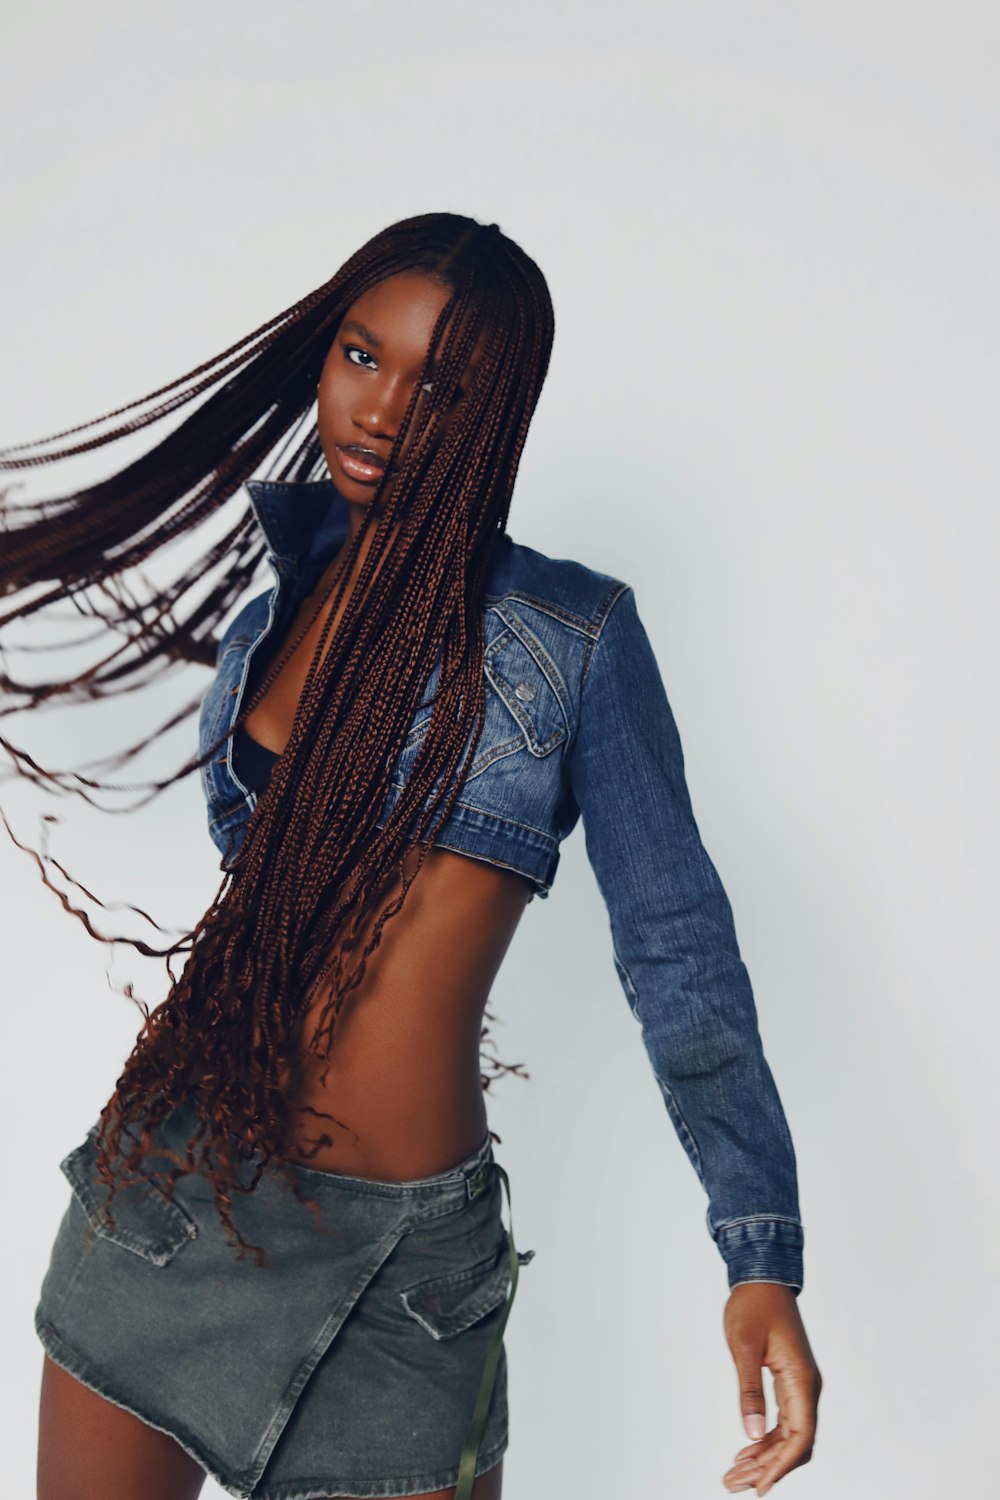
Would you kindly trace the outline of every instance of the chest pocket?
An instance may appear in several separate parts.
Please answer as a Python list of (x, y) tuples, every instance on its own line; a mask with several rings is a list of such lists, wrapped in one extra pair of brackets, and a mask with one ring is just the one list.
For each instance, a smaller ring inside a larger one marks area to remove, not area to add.
[[(569, 731), (568, 696), (562, 677), (550, 656), (524, 624), (500, 604), (487, 612), (484, 660), (485, 690), (485, 720), (475, 757), (464, 782), (465, 787), (496, 765), (496, 775), (515, 775), (527, 768), (509, 757), (532, 757), (537, 761), (547, 756), (566, 740)], [(393, 770), (393, 786), (397, 791), (405, 784), (431, 719), (431, 706), (421, 705)], [(424, 695), (429, 699), (437, 683), (439, 670), (435, 667)]]
[[(498, 731), (501, 735), (511, 719), (519, 730), (525, 746), (536, 757), (546, 756), (566, 739), (568, 731), (565, 687), (554, 663), (534, 637), (522, 626), (523, 635), (508, 624), (486, 647), (484, 665), (487, 682), (498, 702), (493, 703), (491, 693), (487, 693), (487, 730), (492, 718), (499, 718)], [(500, 713), (501, 705), (509, 718)], [(492, 707), (499, 712), (491, 715)]]

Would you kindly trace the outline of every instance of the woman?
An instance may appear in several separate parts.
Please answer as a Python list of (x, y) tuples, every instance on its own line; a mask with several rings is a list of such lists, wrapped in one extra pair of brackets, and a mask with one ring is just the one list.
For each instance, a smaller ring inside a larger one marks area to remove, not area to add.
[[(170, 992), (150, 1013), (101, 1118), (61, 1164), (72, 1190), (35, 1313), (45, 1353), (39, 1443), (39, 1500), (187, 1500), (210, 1472), (229, 1493), (269, 1500), (343, 1495), (498, 1498), (508, 1433), (504, 1331), (524, 1253), (500, 1217), (506, 1174), (493, 1155), (480, 1053), (488, 992), (528, 900), (549, 893), (563, 840), (582, 814), (589, 856), (609, 909), (616, 964), (675, 1127), (709, 1196), (708, 1227), (729, 1269), (726, 1322), (752, 1443), (724, 1478), (730, 1490), (769, 1485), (809, 1455), (820, 1381), (797, 1310), (803, 1244), (792, 1141), (761, 1046), (728, 903), (690, 812), (678, 735), (631, 589), (620, 580), (514, 543), (504, 529), (521, 452), (549, 362), (554, 314), (539, 267), (498, 229), (452, 213), (409, 218), (372, 237), (327, 284), (218, 357), (146, 399), (120, 428), (54, 452), (4, 449), (3, 468), (29, 467), (114, 439), (212, 391), (161, 443), (108, 480), (8, 517), (6, 591), (55, 582), (7, 612), (7, 620), (101, 588), (103, 613), (128, 636), (84, 676), (89, 697), (133, 689), (179, 659), (215, 667), (200, 713), (199, 766), (224, 880), (195, 930), (164, 949)], [(140, 602), (130, 578), (181, 532), (200, 539), (178, 579)], [(21, 773), (82, 792), (114, 783), (43, 770), (8, 743)], [(762, 1362), (776, 1370), (782, 1422), (763, 1437)], [(221, 537), (200, 538), (242, 484), (251, 504)], [(265, 556), (274, 579), (215, 634)], [(29, 687), (4, 679), (32, 704), (80, 689), (78, 681)]]

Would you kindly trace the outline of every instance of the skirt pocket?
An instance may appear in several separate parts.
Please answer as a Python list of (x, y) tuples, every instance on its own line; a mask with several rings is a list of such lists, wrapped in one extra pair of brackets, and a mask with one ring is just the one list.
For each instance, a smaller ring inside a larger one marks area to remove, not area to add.
[[(437, 1340), (450, 1338), (468, 1329), (506, 1301), (511, 1279), (509, 1248), (505, 1239), (496, 1254), (467, 1268), (430, 1278), (401, 1289), (399, 1295), (406, 1312), (420, 1324)], [(526, 1264), (535, 1254), (534, 1249), (516, 1253), (519, 1264)]]
[(154, 1180), (121, 1187), (115, 1194), (111, 1209), (116, 1224), (108, 1226), (98, 1214), (110, 1194), (107, 1186), (98, 1178), (96, 1137), (99, 1127), (94, 1126), (81, 1144), (67, 1155), (59, 1164), (94, 1233), (160, 1267), (167, 1265), (198, 1232), (195, 1222)]

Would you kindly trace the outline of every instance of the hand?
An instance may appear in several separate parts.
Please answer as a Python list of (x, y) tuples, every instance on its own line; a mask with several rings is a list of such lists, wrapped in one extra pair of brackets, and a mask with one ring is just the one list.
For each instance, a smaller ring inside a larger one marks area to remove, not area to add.
[[(778, 1283), (748, 1282), (732, 1288), (724, 1313), (724, 1332), (737, 1369), (741, 1410), (747, 1435), (757, 1440), (737, 1452), (734, 1464), (723, 1476), (723, 1482), (731, 1494), (752, 1488), (762, 1497), (782, 1475), (811, 1459), (816, 1430), (822, 1378), (811, 1351), (792, 1288)], [(765, 1433), (766, 1411), (762, 1373), (763, 1365), (771, 1369), (778, 1410), (775, 1428)]]

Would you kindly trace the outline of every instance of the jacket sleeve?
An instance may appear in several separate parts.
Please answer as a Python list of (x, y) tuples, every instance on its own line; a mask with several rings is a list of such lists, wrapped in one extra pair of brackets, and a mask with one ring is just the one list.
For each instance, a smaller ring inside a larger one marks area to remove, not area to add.
[(633, 588), (621, 586), (584, 665), (578, 724), (569, 764), (570, 786), (583, 821), (587, 854), (609, 914), (615, 967), (635, 1018), (671, 1121), (708, 1196), (707, 1226), (728, 1268), (729, 1287), (748, 1281), (776, 1281), (793, 1287), (796, 1297), (803, 1286), (803, 1231), (799, 1210), (795, 1153), (783, 1108), (762, 1048), (750, 979), (738, 947), (731, 907), (717, 872), (702, 843), (686, 785), (682, 746), (653, 650), (637, 611)]

